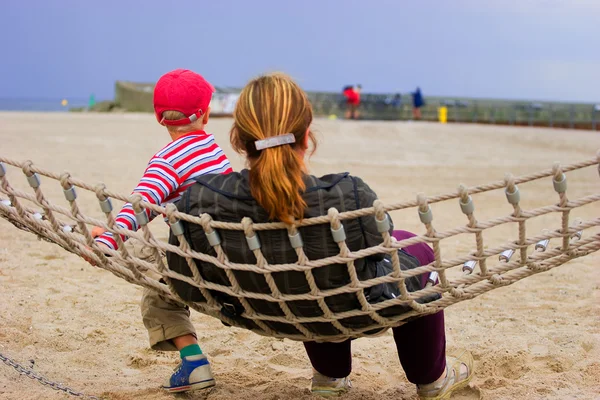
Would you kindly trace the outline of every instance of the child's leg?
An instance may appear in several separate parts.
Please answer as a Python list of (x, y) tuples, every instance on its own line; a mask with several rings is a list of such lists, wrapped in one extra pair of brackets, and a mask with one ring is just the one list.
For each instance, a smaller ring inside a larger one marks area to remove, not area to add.
[(141, 311), (144, 325), (148, 331), (150, 346), (153, 350), (172, 351), (177, 351), (191, 344), (197, 344), (195, 328), (191, 322), (189, 309), (184, 305), (175, 301), (167, 299), (152, 290), (145, 289), (143, 295), (141, 305)]
[[(178, 368), (161, 387), (171, 392), (183, 392), (191, 390), (202, 389), (214, 386), (215, 382), (208, 359), (202, 352), (198, 344), (195, 329), (191, 322), (189, 308), (183, 304), (163, 296), (152, 290), (145, 289), (141, 300), (141, 312), (144, 325), (148, 331), (150, 346), (153, 350), (172, 351), (180, 351), (181, 362)], [(125, 243), (131, 255), (149, 262), (155, 262), (155, 251), (134, 240), (130, 240)]]
[[(190, 313), (188, 308), (184, 305), (173, 300), (170, 300), (149, 289), (145, 289), (141, 301), (141, 311), (144, 324), (149, 333), (150, 345), (154, 350), (171, 351), (178, 351), (187, 346), (193, 345), (197, 345), (196, 335), (195, 330), (190, 320)], [(146, 246), (141, 242), (135, 239), (130, 239), (125, 242), (125, 246), (130, 255), (153, 264), (156, 260), (154, 249)]]
[(141, 305), (143, 322), (148, 331), (151, 348), (155, 350), (172, 351), (180, 351), (181, 364), (162, 386), (166, 390), (172, 392), (182, 392), (206, 388), (214, 386), (215, 382), (208, 359), (202, 352), (197, 342), (195, 329), (191, 322), (189, 309), (183, 304), (166, 298), (153, 291), (145, 289)]
[[(190, 320), (190, 313), (188, 308), (184, 305), (176, 301), (168, 299), (149, 289), (144, 289), (141, 304), (141, 312), (144, 325), (148, 331), (150, 343), (150, 347), (155, 350), (170, 351), (177, 351), (186, 346), (186, 345), (197, 344), (195, 330)], [(146, 246), (140, 241), (134, 239), (130, 239), (124, 243), (130, 255), (153, 264), (156, 260), (154, 249)], [(179, 337), (183, 338), (179, 340), (174, 340)]]

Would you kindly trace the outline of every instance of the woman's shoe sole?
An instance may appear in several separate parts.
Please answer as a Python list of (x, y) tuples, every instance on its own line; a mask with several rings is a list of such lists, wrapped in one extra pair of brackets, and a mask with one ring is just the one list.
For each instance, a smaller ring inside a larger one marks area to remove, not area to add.
[(329, 388), (325, 388), (321, 389), (317, 388), (313, 388), (311, 391), (312, 394), (317, 395), (323, 397), (337, 397), (348, 392), (347, 388), (337, 390), (333, 390)]
[(451, 396), (456, 392), (467, 387), (472, 379), (473, 378), (473, 374), (471, 374), (468, 378), (463, 381), (461, 381), (450, 387), (447, 392), (438, 396), (432, 397), (420, 397), (420, 400), (445, 400), (450, 399)]

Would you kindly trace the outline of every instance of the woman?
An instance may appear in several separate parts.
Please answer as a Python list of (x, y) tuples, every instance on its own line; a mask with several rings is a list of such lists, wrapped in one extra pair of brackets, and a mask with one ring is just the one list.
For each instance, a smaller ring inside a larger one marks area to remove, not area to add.
[[(243, 89), (236, 106), (230, 140), (234, 149), (247, 157), (248, 169), (226, 175), (206, 175), (198, 179), (178, 204), (179, 210), (195, 215), (207, 212), (215, 221), (238, 222), (244, 217), (249, 217), (256, 223), (275, 221), (287, 222), (322, 215), (332, 206), (340, 210), (351, 210), (371, 206), (377, 196), (361, 179), (345, 173), (328, 175), (318, 178), (308, 174), (304, 159), (310, 142), (316, 145), (310, 126), (312, 121), (312, 109), (305, 93), (287, 75), (274, 74), (256, 78)], [(453, 391), (468, 384), (473, 374), (473, 360), (468, 352), (446, 357), (443, 312), (419, 318), (393, 330), (399, 357), (408, 379), (417, 385), (417, 392), (422, 399), (448, 398)], [(314, 370), (311, 391), (325, 396), (342, 394), (352, 386), (348, 377), (351, 371), (351, 340), (340, 343), (303, 343)], [(294, 263), (298, 258), (285, 230), (261, 230), (256, 233), (265, 259), (271, 264)], [(319, 259), (339, 254), (339, 248), (332, 238), (329, 225), (299, 227), (307, 259)], [(343, 222), (347, 245), (352, 252), (379, 244), (383, 241), (371, 216)], [(219, 230), (220, 244), (232, 263), (257, 263), (243, 231)], [(312, 270), (316, 285), (322, 290), (346, 285), (349, 281), (346, 264), (334, 264)], [(279, 291), (285, 294), (308, 293), (309, 289), (304, 273), (291, 271), (271, 274)], [(379, 254), (355, 261), (356, 272), (361, 281), (390, 273), (385, 255)], [(398, 252), (403, 264), (414, 267), (433, 261), (432, 250), (426, 244), (416, 244)], [(233, 270), (237, 281), (243, 290), (270, 294), (271, 290), (262, 274)], [(185, 235), (193, 250), (209, 254), (216, 254), (202, 228), (194, 224), (184, 224)], [(237, 298), (215, 291), (210, 292), (223, 307), (222, 312), (251, 328), (255, 322), (243, 318)], [(209, 263), (195, 260), (204, 280), (224, 285), (231, 285), (224, 271)], [(327, 298), (327, 304), (335, 313), (360, 307), (354, 294), (341, 294)], [(316, 301), (288, 301), (290, 311), (298, 316), (318, 316), (321, 312)], [(187, 302), (207, 301), (198, 289), (182, 281), (172, 280), (177, 292)], [(282, 317), (283, 313), (278, 304), (257, 299), (247, 299), (256, 312)], [(382, 285), (379, 291), (372, 288), (365, 295), (371, 303), (397, 296), (396, 285)], [(191, 276), (186, 259), (169, 252), (168, 261), (172, 270)], [(303, 324), (305, 328), (321, 335), (335, 335), (330, 324)], [(292, 324), (266, 321), (272, 329), (292, 333), (297, 329)], [(424, 285), (422, 277), (407, 281), (410, 290), (417, 290)], [(360, 318), (344, 322), (353, 327), (369, 326), (369, 322)], [(194, 369), (184, 358), (180, 369), (192, 376)], [(182, 321), (166, 320), (163, 325), (164, 333), (170, 330), (169, 324), (182, 326)], [(400, 240), (412, 236), (409, 232), (393, 231), (394, 236)], [(383, 309), (393, 315), (406, 310), (397, 306)], [(178, 245), (177, 239), (171, 234), (170, 243)], [(194, 382), (182, 380), (182, 385), (193, 386)], [(182, 339), (165, 336), (165, 341)], [(180, 309), (179, 316), (188, 318)], [(186, 336), (193, 338), (193, 331)]]

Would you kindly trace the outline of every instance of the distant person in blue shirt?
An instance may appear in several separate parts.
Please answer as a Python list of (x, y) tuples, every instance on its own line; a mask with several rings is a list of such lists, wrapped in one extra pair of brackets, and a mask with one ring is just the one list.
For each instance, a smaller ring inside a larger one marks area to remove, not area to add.
[(413, 103), (413, 117), (416, 121), (421, 119), (421, 112), (420, 108), (425, 105), (425, 104), (421, 91), (419, 87), (417, 87), (416, 91), (412, 93), (411, 92)]

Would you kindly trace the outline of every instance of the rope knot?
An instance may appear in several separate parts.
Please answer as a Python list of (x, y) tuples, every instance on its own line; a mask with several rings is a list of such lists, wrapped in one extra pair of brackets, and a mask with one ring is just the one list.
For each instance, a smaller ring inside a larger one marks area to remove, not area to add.
[(527, 264), (527, 268), (528, 268), (536, 272), (540, 272), (543, 269), (540, 263), (535, 262), (531, 262)]
[(32, 169), (33, 165), (33, 162), (30, 160), (28, 160), (23, 163), (23, 165), (22, 170), (26, 176), (31, 177), (34, 173)]
[(385, 210), (384, 203), (378, 199), (374, 201), (373, 205), (375, 212), (375, 216), (377, 220), (382, 221), (386, 218), (386, 214)]
[(506, 192), (509, 194), (515, 193), (517, 189), (515, 183), (513, 174), (507, 173), (504, 179), (506, 187)]
[(203, 229), (206, 233), (211, 233), (213, 230), (211, 223), (213, 219), (212, 218), (209, 214), (205, 213), (204, 213), (200, 215), (200, 222)]
[(200, 223), (210, 244), (213, 248), (216, 247), (217, 255), (218, 259), (223, 262), (226, 256), (220, 247), (221, 241), (219, 234), (216, 230), (214, 230), (211, 224), (213, 220), (211, 216), (206, 213), (200, 214)]
[(459, 203), (461, 210), (464, 214), (468, 216), (469, 222), (469, 227), (475, 227), (477, 223), (476, 219), (473, 215), (475, 208), (471, 197), (469, 194), (468, 190), (465, 185), (461, 184), (458, 189), (459, 197)]
[(558, 163), (555, 163), (553, 167), (553, 175), (554, 173), (553, 181), (553, 186), (555, 190), (559, 195), (560, 201), (559, 205), (562, 207), (566, 207), (568, 204), (568, 200), (566, 196), (567, 186), (567, 179), (565, 174), (563, 173), (562, 169)]
[(465, 296), (465, 294), (464, 290), (456, 288), (451, 288), (449, 291), (452, 296), (457, 298), (461, 298)]
[(133, 194), (133, 195), (129, 197), (129, 201), (132, 205), (133, 208), (136, 213), (138, 213), (142, 211), (141, 203), (143, 199), (141, 195), (139, 194)]
[(424, 213), (428, 211), (429, 207), (428, 203), (427, 198), (424, 193), (421, 193), (417, 194), (417, 202), (419, 207), (419, 211), (423, 212)]
[(419, 217), (421, 221), (426, 227), (428, 236), (434, 236), (435, 234), (434, 230), (431, 224), (433, 218), (431, 208), (428, 203), (427, 198), (424, 193), (419, 193), (417, 196), (418, 207), (418, 211)]
[(95, 184), (94, 191), (97, 197), (100, 201), (104, 201), (106, 200), (108, 196), (105, 193), (106, 186), (104, 183), (100, 183), (96, 185)]
[(467, 188), (464, 184), (460, 184), (458, 188), (458, 195), (459, 193), (461, 203), (465, 204), (468, 203), (469, 199), (469, 194)]
[(252, 219), (248, 217), (244, 217), (241, 222), (243, 227), (245, 236), (248, 238), (255, 236), (255, 233), (253, 227), (253, 223)]
[(295, 222), (296, 221), (295, 217), (292, 216), (292, 221), (290, 224), (286, 224), (286, 226), (288, 233), (289, 236), (295, 236), (298, 232)]
[(412, 308), (420, 314), (424, 314), (427, 310), (429, 308), (425, 305), (418, 303), (415, 301), (414, 301), (410, 304), (411, 308)]
[(513, 206), (514, 210), (513, 217), (520, 217), (522, 212), (519, 204), (520, 200), (520, 193), (518, 188), (515, 183), (514, 177), (509, 173), (505, 175), (505, 186), (506, 184), (505, 194), (508, 202)]
[(178, 219), (175, 215), (176, 211), (177, 213), (177, 207), (172, 203), (170, 203), (166, 205), (166, 215), (167, 219), (169, 222), (169, 224), (173, 224), (177, 222), (179, 220)]
[(504, 282), (503, 277), (498, 274), (493, 274), (489, 279), (489, 280), (493, 285), (498, 286), (502, 286)]
[(335, 208), (331, 207), (328, 211), (328, 217), (329, 217), (332, 229), (337, 230), (341, 227), (341, 223), (339, 219), (339, 211)]
[(60, 175), (59, 180), (63, 189), (67, 190), (72, 186), (70, 182), (70, 177), (71, 177), (70, 173), (65, 171)]
[(560, 168), (560, 163), (556, 162), (553, 164), (552, 171), (554, 175), (554, 179), (555, 181), (559, 181), (563, 179), (562, 178), (563, 172), (561, 166)]

